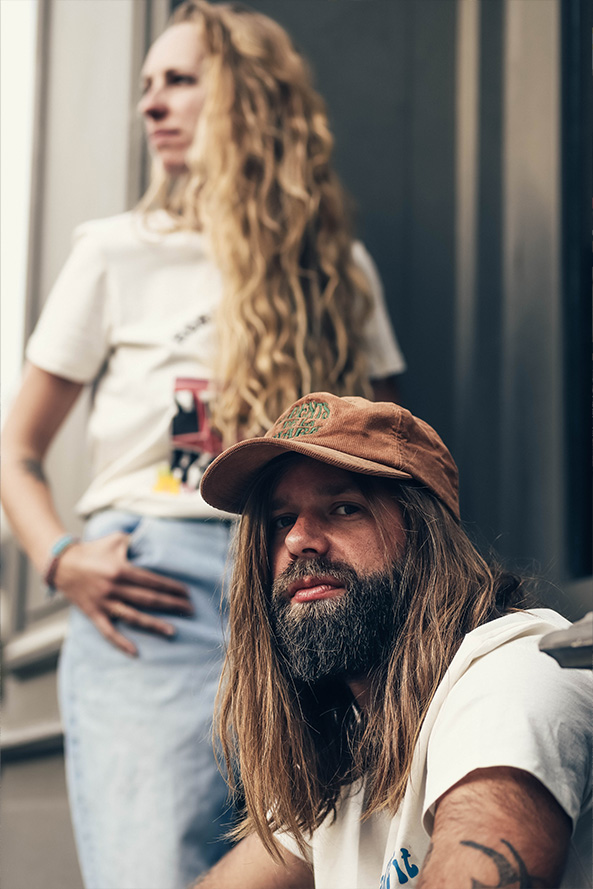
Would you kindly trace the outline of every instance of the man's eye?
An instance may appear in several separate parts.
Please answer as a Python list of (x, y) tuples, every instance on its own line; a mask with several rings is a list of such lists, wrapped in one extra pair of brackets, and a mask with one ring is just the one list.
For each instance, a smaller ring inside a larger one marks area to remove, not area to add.
[(340, 515), (351, 515), (356, 513), (360, 511), (361, 507), (359, 505), (352, 503), (347, 503), (345, 504), (340, 504), (334, 508), (334, 513)]
[(275, 532), (283, 530), (291, 526), (294, 522), (294, 518), (289, 515), (282, 515), (274, 518), (271, 522), (270, 526), (272, 531)]

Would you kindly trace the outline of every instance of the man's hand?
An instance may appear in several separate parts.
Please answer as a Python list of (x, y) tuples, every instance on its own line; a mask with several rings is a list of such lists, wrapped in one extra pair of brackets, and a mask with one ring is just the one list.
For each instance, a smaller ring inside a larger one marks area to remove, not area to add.
[(499, 767), (474, 771), (443, 795), (437, 805), (431, 846), (421, 871), (418, 889), (496, 889), (503, 886), (518, 889), (552, 889), (559, 886), (565, 862), (571, 830), (570, 819), (549, 792), (536, 778), (521, 770)]
[(87, 615), (107, 640), (127, 654), (133, 656), (137, 654), (136, 646), (115, 627), (113, 621), (119, 620), (142, 629), (169, 637), (175, 634), (175, 629), (171, 623), (146, 613), (143, 609), (187, 616), (193, 613), (188, 591), (181, 583), (135, 566), (127, 558), (129, 535), (117, 532), (99, 539), (72, 545), (60, 558), (56, 571), (55, 584), (71, 602)]
[(281, 864), (274, 861), (256, 835), (251, 835), (239, 843), (196, 883), (192, 889), (314, 889), (314, 882), (312, 870), (308, 864), (288, 851), (284, 851), (285, 863)]

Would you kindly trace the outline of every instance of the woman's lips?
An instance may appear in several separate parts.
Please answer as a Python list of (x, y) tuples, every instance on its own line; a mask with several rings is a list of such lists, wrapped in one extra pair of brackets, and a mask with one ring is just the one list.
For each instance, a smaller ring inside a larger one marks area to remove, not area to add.
[(335, 578), (315, 577), (307, 577), (292, 583), (288, 590), (291, 601), (296, 603), (303, 602), (308, 602), (342, 595), (345, 591), (344, 587)]
[(177, 140), (181, 135), (179, 130), (173, 129), (167, 130), (163, 129), (161, 130), (157, 130), (150, 134), (149, 138), (152, 144), (162, 144)]

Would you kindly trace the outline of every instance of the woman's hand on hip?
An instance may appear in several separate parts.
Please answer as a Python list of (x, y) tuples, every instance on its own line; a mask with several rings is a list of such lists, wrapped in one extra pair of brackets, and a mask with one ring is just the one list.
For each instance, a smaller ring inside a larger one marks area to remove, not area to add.
[(146, 613), (143, 609), (156, 610), (183, 616), (191, 615), (193, 610), (188, 591), (181, 583), (136, 566), (127, 559), (129, 535), (117, 532), (96, 540), (78, 543), (68, 548), (60, 558), (56, 573), (55, 583), (68, 599), (90, 618), (106, 639), (125, 653), (134, 656), (138, 654), (137, 647), (116, 628), (113, 621), (120, 620), (147, 631), (170, 637), (175, 634), (175, 627), (167, 621)]

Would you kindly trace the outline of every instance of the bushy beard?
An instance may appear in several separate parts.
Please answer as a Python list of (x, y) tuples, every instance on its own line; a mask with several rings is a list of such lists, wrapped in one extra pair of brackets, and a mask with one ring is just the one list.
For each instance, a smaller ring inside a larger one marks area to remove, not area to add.
[[(341, 676), (352, 678), (369, 674), (372, 670), (385, 662), (389, 655), (400, 627), (401, 619), (397, 605), (399, 598), (399, 575), (396, 569), (367, 575), (360, 575), (348, 564), (341, 562), (331, 562), (322, 557), (293, 563), (273, 582), (269, 604), (270, 619), (279, 649), (291, 674), (305, 683), (312, 684), (322, 679)], [(312, 575), (331, 577), (339, 581), (346, 592), (335, 597), (292, 604), (286, 591), (293, 581)]]

